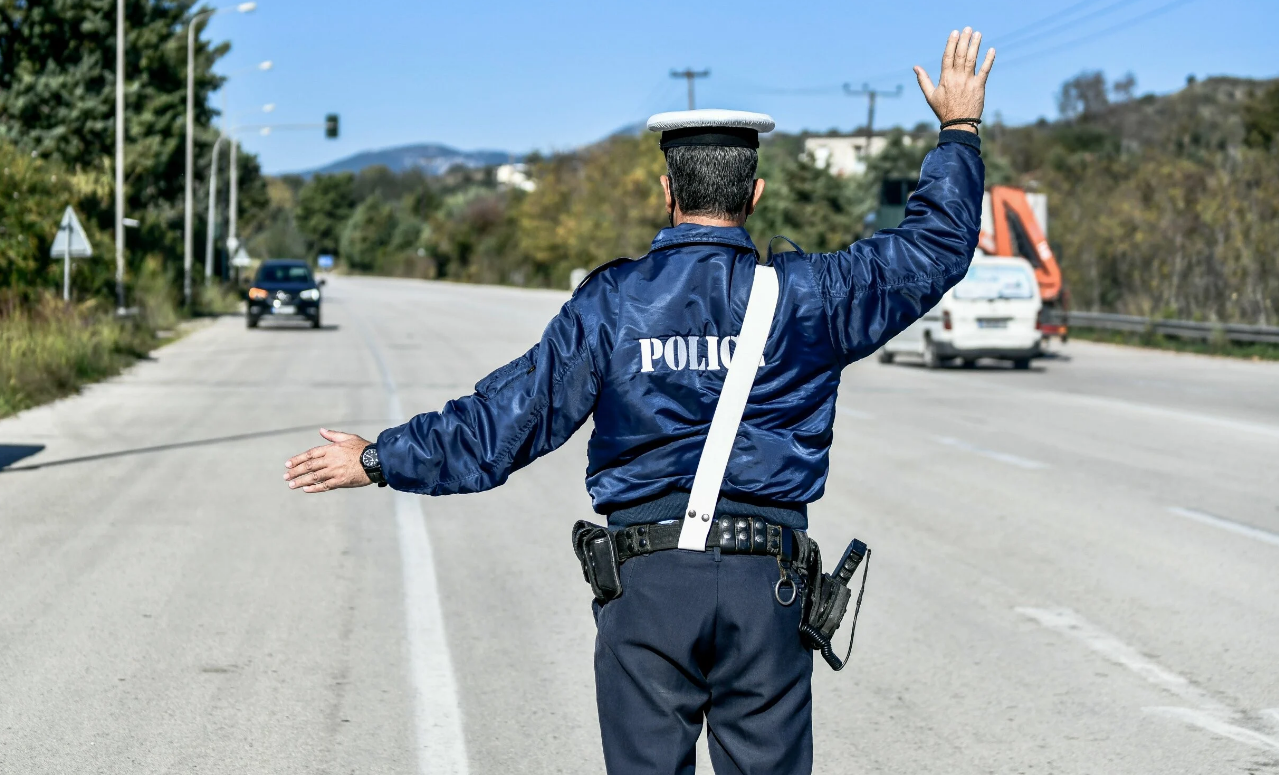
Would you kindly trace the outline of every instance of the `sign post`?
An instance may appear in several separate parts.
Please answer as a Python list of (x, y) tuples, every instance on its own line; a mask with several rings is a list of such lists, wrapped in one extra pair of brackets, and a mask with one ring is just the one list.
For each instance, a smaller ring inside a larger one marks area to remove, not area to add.
[(64, 301), (70, 301), (70, 275), (72, 258), (87, 258), (93, 255), (91, 246), (84, 230), (73, 208), (69, 205), (65, 211), (51, 250), (51, 258), (62, 257), (64, 262), (63, 293)]

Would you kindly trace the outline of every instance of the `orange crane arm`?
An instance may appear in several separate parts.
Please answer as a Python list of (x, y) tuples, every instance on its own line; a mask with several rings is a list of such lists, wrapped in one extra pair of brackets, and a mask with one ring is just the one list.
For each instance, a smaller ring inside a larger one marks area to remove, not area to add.
[(1022, 189), (1005, 186), (993, 186), (991, 192), (993, 234), (982, 233), (980, 243), (983, 250), (994, 255), (1007, 256), (1019, 255), (1027, 259), (1033, 267), (1043, 301), (1049, 303), (1057, 300), (1062, 290), (1062, 277), (1060, 268), (1045, 236)]

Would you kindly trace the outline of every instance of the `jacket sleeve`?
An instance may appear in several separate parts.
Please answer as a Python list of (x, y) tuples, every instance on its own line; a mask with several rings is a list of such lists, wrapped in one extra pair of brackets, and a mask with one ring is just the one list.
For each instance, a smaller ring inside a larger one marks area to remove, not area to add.
[(479, 381), (472, 395), (450, 401), (439, 411), (417, 415), (403, 425), (382, 431), (377, 440), (379, 456), (387, 483), (395, 489), (421, 494), (439, 495), (485, 491), (503, 484), (510, 474), (565, 443), (593, 411), (600, 386), (592, 355), (592, 338), (574, 306), (576, 298), (566, 303), (545, 330), (539, 343), (520, 357)]
[(945, 292), (965, 276), (978, 242), (985, 173), (976, 136), (951, 130), (941, 134), (939, 146), (928, 154), (922, 166), (919, 185), (907, 203), (906, 216), (898, 228), (886, 229), (837, 253), (812, 255), (813, 267), (830, 323), (832, 339), (847, 363), (866, 357), (937, 304)]

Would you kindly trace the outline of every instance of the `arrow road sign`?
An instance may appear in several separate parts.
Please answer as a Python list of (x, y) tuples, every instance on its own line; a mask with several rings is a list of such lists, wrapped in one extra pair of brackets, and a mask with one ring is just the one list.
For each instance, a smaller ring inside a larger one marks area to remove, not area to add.
[(68, 206), (65, 211), (52, 247), (50, 254), (52, 258), (68, 258), (68, 249), (70, 258), (85, 258), (93, 255), (91, 246), (84, 230), (77, 216), (72, 207)]
[(56, 236), (51, 249), (51, 258), (62, 257), (64, 262), (63, 285), (63, 301), (70, 301), (70, 275), (72, 258), (84, 258), (93, 256), (92, 249), (86, 234), (73, 208), (69, 205), (65, 211)]

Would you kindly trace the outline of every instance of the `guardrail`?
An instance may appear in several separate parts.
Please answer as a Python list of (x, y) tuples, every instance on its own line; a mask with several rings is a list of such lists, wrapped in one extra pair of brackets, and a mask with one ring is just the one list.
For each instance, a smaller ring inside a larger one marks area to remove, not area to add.
[[(1079, 327), (1124, 331), (1140, 333), (1149, 332), (1166, 336), (1207, 341), (1222, 338), (1232, 342), (1254, 342), (1279, 344), (1279, 327), (1169, 320), (1136, 316), (1105, 313), (1071, 311), (1064, 316), (1066, 324)], [(1055, 316), (1060, 320), (1062, 316)]]

